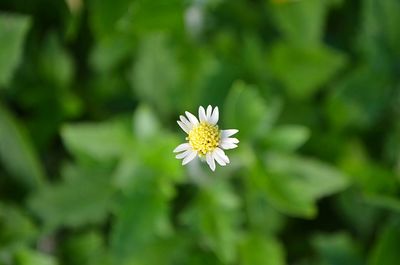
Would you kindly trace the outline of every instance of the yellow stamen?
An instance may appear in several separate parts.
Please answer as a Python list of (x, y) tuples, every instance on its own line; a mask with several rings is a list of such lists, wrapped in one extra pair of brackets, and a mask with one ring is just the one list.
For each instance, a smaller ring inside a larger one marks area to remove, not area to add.
[(193, 150), (198, 151), (201, 156), (209, 152), (214, 150), (219, 145), (220, 137), (220, 132), (217, 125), (212, 125), (208, 123), (202, 122), (194, 127), (189, 133), (187, 140), (189, 140), (189, 144), (192, 146)]

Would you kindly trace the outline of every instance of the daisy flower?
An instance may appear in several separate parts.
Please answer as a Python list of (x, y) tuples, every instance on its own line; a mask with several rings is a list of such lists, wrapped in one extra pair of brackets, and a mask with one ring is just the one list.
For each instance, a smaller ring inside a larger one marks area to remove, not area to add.
[(189, 135), (186, 138), (187, 142), (179, 145), (173, 152), (180, 153), (176, 155), (176, 159), (183, 159), (182, 166), (192, 161), (197, 155), (202, 161), (206, 161), (213, 172), (216, 166), (215, 161), (223, 167), (231, 162), (223, 150), (236, 148), (239, 141), (237, 138), (230, 138), (239, 131), (235, 129), (220, 130), (217, 124), (219, 117), (219, 112), (218, 107), (213, 108), (209, 105), (206, 111), (201, 105), (199, 108), (199, 120), (192, 113), (185, 111), (186, 117), (181, 115), (179, 120), (177, 122), (182, 129)]

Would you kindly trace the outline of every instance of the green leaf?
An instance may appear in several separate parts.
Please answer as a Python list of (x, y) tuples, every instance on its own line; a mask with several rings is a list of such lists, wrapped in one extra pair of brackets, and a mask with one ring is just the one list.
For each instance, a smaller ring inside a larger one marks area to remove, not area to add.
[(280, 112), (280, 108), (281, 106), (279, 101), (272, 101), (267, 103), (260, 95), (255, 87), (246, 84), (241, 81), (237, 81), (233, 85), (225, 103), (224, 114), (224, 124), (229, 128), (234, 128), (239, 130), (240, 138), (250, 139), (262, 136), (270, 129), (277, 119)]
[(59, 87), (64, 88), (70, 85), (73, 78), (74, 71), (74, 67), (72, 58), (68, 52), (62, 46), (60, 42), (55, 34), (49, 34), (41, 51), (40, 61), (39, 64), (43, 77), (44, 77), (53, 84)]
[(246, 211), (250, 229), (264, 233), (272, 234), (273, 233), (279, 233), (285, 226), (285, 222), (286, 220), (284, 216), (274, 208), (273, 208), (269, 202), (264, 190), (261, 188), (262, 184), (260, 185), (260, 174), (248, 174), (245, 178), (246, 185), (245, 196), (245, 211)]
[(312, 239), (312, 244), (318, 254), (320, 260), (320, 264), (339, 265), (361, 265), (365, 264), (362, 258), (361, 250), (357, 244), (348, 234), (342, 233), (336, 233), (338, 234), (327, 235), (319, 234), (315, 235)]
[(15, 256), (15, 264), (18, 265), (57, 265), (58, 263), (55, 257), (33, 250), (25, 248), (18, 250)]
[(0, 88), (3, 86), (7, 86), (11, 80), (13, 74), (21, 60), (22, 55), (23, 51), (23, 47), (25, 36), (29, 29), (31, 24), (29, 17), (20, 15), (10, 14), (8, 15), (0, 12)]
[(137, 47), (132, 44), (133, 41), (131, 37), (124, 34), (116, 34), (109, 37), (103, 38), (96, 43), (93, 49), (90, 54), (90, 63), (91, 67), (100, 73), (98, 74), (103, 74), (104, 72), (114, 70), (122, 61), (129, 59), (133, 49)]
[(363, 199), (362, 198), (361, 192), (355, 189), (349, 189), (337, 195), (335, 208), (338, 209), (339, 214), (343, 220), (356, 230), (357, 234), (361, 235), (363, 238), (367, 238), (375, 233), (374, 227), (380, 222), (381, 212), (379, 208), (372, 205)]
[(390, 210), (400, 213), (400, 202), (399, 198), (393, 196), (393, 197), (385, 195), (374, 195), (368, 194), (364, 196), (364, 198), (365, 202), (373, 206), (381, 207)]
[(299, 1), (287, 1), (283, 3), (278, 3), (271, 5), (270, 12), (277, 27), (288, 40), (297, 45), (312, 45), (321, 42), (325, 25), (325, 18), (327, 13), (328, 1), (324, 0), (303, 0)]
[(241, 245), (240, 250), (240, 256), (241, 264), (246, 265), (282, 265), (286, 264), (285, 259), (284, 249), (282, 245), (275, 239), (271, 237), (264, 237), (259, 234), (251, 233), (245, 237)]
[(105, 245), (104, 238), (100, 231), (90, 231), (83, 234), (74, 235), (67, 239), (63, 240), (62, 250), (63, 254), (63, 263), (73, 265), (79, 265), (83, 264), (88, 265), (111, 265), (110, 257)]
[(140, 105), (142, 106), (139, 106), (134, 115), (133, 120), (133, 126), (135, 135), (138, 139), (145, 140), (154, 137), (158, 134), (159, 134), (161, 129), (161, 125), (158, 120), (154, 113), (150, 107), (145, 105)]
[(122, 20), (122, 27), (126, 30), (138, 34), (147, 34), (150, 32), (171, 32), (179, 34), (184, 29), (183, 16), (185, 4), (179, 0), (160, 0), (156, 1), (148, 0), (137, 0), (132, 6), (131, 12)]
[(368, 152), (360, 142), (350, 142), (344, 149), (341, 155), (340, 166), (349, 176), (354, 183), (361, 188), (364, 193), (371, 195), (395, 196), (400, 187), (398, 179), (395, 173), (391, 170), (379, 164), (368, 156)]
[(89, 15), (90, 27), (96, 38), (100, 39), (108, 35), (111, 35), (115, 32), (119, 30), (118, 23), (122, 18), (123, 16), (127, 14), (129, 9), (132, 5), (132, 2), (128, 0), (116, 1), (114, 2), (98, 0), (89, 0), (88, 3)]
[(195, 251), (188, 252), (187, 255), (188, 256), (184, 263), (184, 264), (197, 265), (205, 265), (203, 264), (212, 265), (220, 265), (225, 264), (219, 260), (213, 253), (209, 252), (194, 250)]
[(172, 228), (169, 219), (169, 201), (172, 194), (163, 193), (161, 183), (156, 182), (150, 173), (143, 170), (141, 178), (136, 181), (136, 188), (131, 188), (130, 192), (126, 194), (120, 203), (116, 213), (116, 219), (112, 228), (111, 247), (114, 258), (117, 264), (126, 264), (126, 261), (133, 260), (149, 247), (156, 242), (156, 239), (168, 237), (172, 233)]
[(1, 203), (0, 206), (0, 253), (5, 250), (10, 249), (17, 248), (24, 244), (28, 244), (32, 242), (35, 238), (37, 234), (36, 228), (33, 223), (22, 209), (14, 207), (9, 204), (5, 204)]
[(157, 176), (157, 180), (161, 186), (162, 191), (170, 194), (174, 192), (173, 183), (181, 181), (183, 177), (183, 168), (172, 152), (181, 142), (174, 136), (163, 130), (163, 133), (150, 139), (139, 139), (132, 144), (135, 147), (126, 152), (119, 162), (113, 176), (116, 186), (122, 190), (129, 193), (131, 192), (132, 187), (136, 187), (136, 182), (143, 178), (143, 174), (151, 176), (150, 178)]
[(132, 246), (132, 251), (131, 256), (127, 258), (125, 262), (121, 262), (117, 257), (113, 264), (130, 265), (148, 265), (163, 264), (167, 265), (184, 264), (194, 264), (187, 261), (186, 256), (191, 254), (183, 247), (186, 245), (182, 244), (182, 239), (173, 236), (166, 238), (157, 238), (145, 247), (140, 250), (142, 251), (137, 251)]
[(400, 56), (400, 34), (398, 30), (398, 26), (400, 22), (400, 19), (398, 15), (398, 10), (400, 10), (400, 3), (396, 0), (388, 0), (384, 1), (374, 0), (364, 0), (362, 7), (362, 23), (358, 41), (359, 46), (369, 59), (377, 60), (386, 63), (379, 57), (396, 62)]
[(341, 7), (345, 1), (346, 0), (329, 0), (328, 3), (329, 1), (333, 8), (334, 7)]
[(216, 182), (200, 191), (201, 192), (193, 205), (186, 211), (182, 217), (183, 222), (188, 225), (195, 235), (198, 243), (205, 246), (214, 252), (224, 264), (230, 264), (236, 259), (238, 243), (238, 222), (240, 217), (238, 214), (239, 201), (235, 194), (230, 190), (229, 186), (221, 181), (215, 180)]
[(124, 0), (116, 2), (107, 2), (99, 0), (89, 0), (89, 15), (91, 28), (95, 35), (99, 39), (110, 36), (116, 33), (125, 33), (125, 35), (144, 35), (153, 32), (175, 32), (180, 33), (183, 29), (183, 19), (182, 15), (184, 10), (184, 4), (179, 0), (157, 0), (159, 1), (143, 0), (133, 1)]
[[(135, 144), (135, 149), (125, 154), (118, 165), (113, 177), (115, 178), (116, 184), (122, 191), (123, 195), (116, 211), (115, 220), (112, 227), (111, 244), (112, 253), (116, 263), (121, 264), (129, 263), (129, 261), (134, 260), (141, 264), (152, 264), (145, 261), (146, 257), (143, 253), (147, 253), (156, 246), (164, 253), (165, 246), (162, 244), (158, 247), (158, 240), (170, 240), (172, 236), (172, 227), (170, 219), (170, 213), (172, 205), (171, 200), (175, 195), (176, 183), (180, 181), (183, 176), (182, 167), (178, 161), (174, 158), (172, 151), (178, 143), (177, 139), (166, 132), (159, 136), (155, 136), (151, 139), (140, 139)], [(145, 260), (141, 263), (137, 260)], [(148, 147), (150, 142), (151, 148)]]
[(309, 139), (310, 133), (309, 129), (307, 127), (299, 125), (283, 125), (278, 127), (273, 128), (267, 135), (264, 142), (267, 146), (277, 150), (288, 151), (293, 151), (297, 149), (302, 145)]
[(29, 201), (29, 207), (45, 224), (47, 229), (52, 229), (65, 226), (72, 227), (77, 227), (86, 224), (102, 222), (107, 215), (111, 208), (113, 189), (111, 185), (110, 174), (109, 170), (99, 167), (81, 168), (76, 166), (68, 165), (63, 168), (63, 172), (64, 181), (56, 184), (46, 186), (42, 189), (33, 194)]
[[(328, 102), (326, 106), (331, 123), (337, 128), (341, 129), (349, 127), (362, 128), (366, 128), (373, 125), (379, 119), (386, 109), (387, 105), (391, 104), (392, 94), (391, 78), (386, 67), (382, 68), (374, 67), (370, 65), (363, 64), (350, 71), (347, 75), (334, 85), (328, 98)], [(362, 89), (363, 93), (359, 93)]]
[(61, 135), (64, 143), (69, 151), (78, 158), (83, 158), (88, 157), (100, 161), (106, 161), (111, 159), (115, 159), (121, 156), (130, 145), (132, 136), (130, 135), (129, 130), (124, 124), (118, 121), (108, 121), (99, 123), (90, 122), (64, 125), (61, 129)]
[(44, 171), (30, 140), (23, 128), (0, 102), (0, 158), (5, 168), (22, 184), (29, 188), (36, 188), (41, 185), (44, 179)]
[(175, 102), (179, 100), (180, 94), (179, 88), (181, 76), (181, 70), (174, 53), (168, 45), (168, 39), (163, 34), (155, 34), (143, 39), (139, 48), (138, 57), (135, 61), (130, 78), (132, 88), (139, 98), (148, 103), (156, 107), (157, 111), (164, 114), (168, 114), (173, 110)]
[(396, 265), (400, 259), (400, 252), (398, 251), (398, 247), (400, 244), (400, 226), (398, 220), (397, 222), (393, 222), (383, 227), (379, 237), (374, 247), (373, 248), (368, 261), (368, 265)]
[(310, 218), (316, 215), (316, 203), (319, 198), (333, 194), (344, 189), (349, 185), (348, 178), (336, 169), (317, 160), (299, 157), (297, 156), (274, 153), (270, 153), (266, 156), (265, 163), (266, 175), (263, 184), (265, 188), (266, 195), (272, 204), (279, 210), (289, 215)]
[(346, 63), (346, 58), (344, 54), (340, 52), (324, 46), (308, 46), (302, 47), (282, 42), (278, 42), (272, 47), (269, 62), (269, 67), (276, 79), (280, 81), (285, 87), (289, 96), (297, 100), (307, 99), (312, 96), (328, 81), (332, 79), (335, 75)]

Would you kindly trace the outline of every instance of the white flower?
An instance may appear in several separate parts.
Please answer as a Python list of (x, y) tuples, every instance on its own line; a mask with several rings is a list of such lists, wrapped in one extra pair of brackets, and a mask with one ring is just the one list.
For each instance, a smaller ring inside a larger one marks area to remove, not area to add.
[(219, 112), (218, 107), (213, 108), (209, 105), (206, 111), (201, 105), (199, 108), (199, 120), (192, 114), (186, 111), (185, 113), (187, 117), (181, 115), (179, 121), (177, 121), (178, 125), (189, 135), (185, 138), (188, 142), (178, 146), (173, 152), (180, 153), (176, 155), (176, 159), (183, 159), (182, 166), (188, 163), (198, 156), (204, 161), (204, 158), (211, 169), (211, 170), (215, 171), (215, 161), (223, 167), (231, 162), (223, 150), (236, 148), (239, 141), (237, 138), (230, 138), (239, 131), (235, 129), (219, 130), (217, 123), (219, 118)]

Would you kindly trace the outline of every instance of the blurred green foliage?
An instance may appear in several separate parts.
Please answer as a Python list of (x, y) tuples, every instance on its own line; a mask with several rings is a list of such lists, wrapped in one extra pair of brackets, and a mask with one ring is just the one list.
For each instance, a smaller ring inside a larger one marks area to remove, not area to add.
[[(1, 0), (0, 5), (0, 265), (143, 265), (164, 264), (285, 265), (395, 265), (399, 264), (400, 218), (400, 0), (143, 0)], [(240, 147), (228, 152), (232, 164), (212, 172), (203, 164), (193, 162), (183, 168), (171, 152), (186, 137), (174, 121), (186, 110), (196, 113), (198, 105), (220, 106), (221, 128), (239, 128)]]

